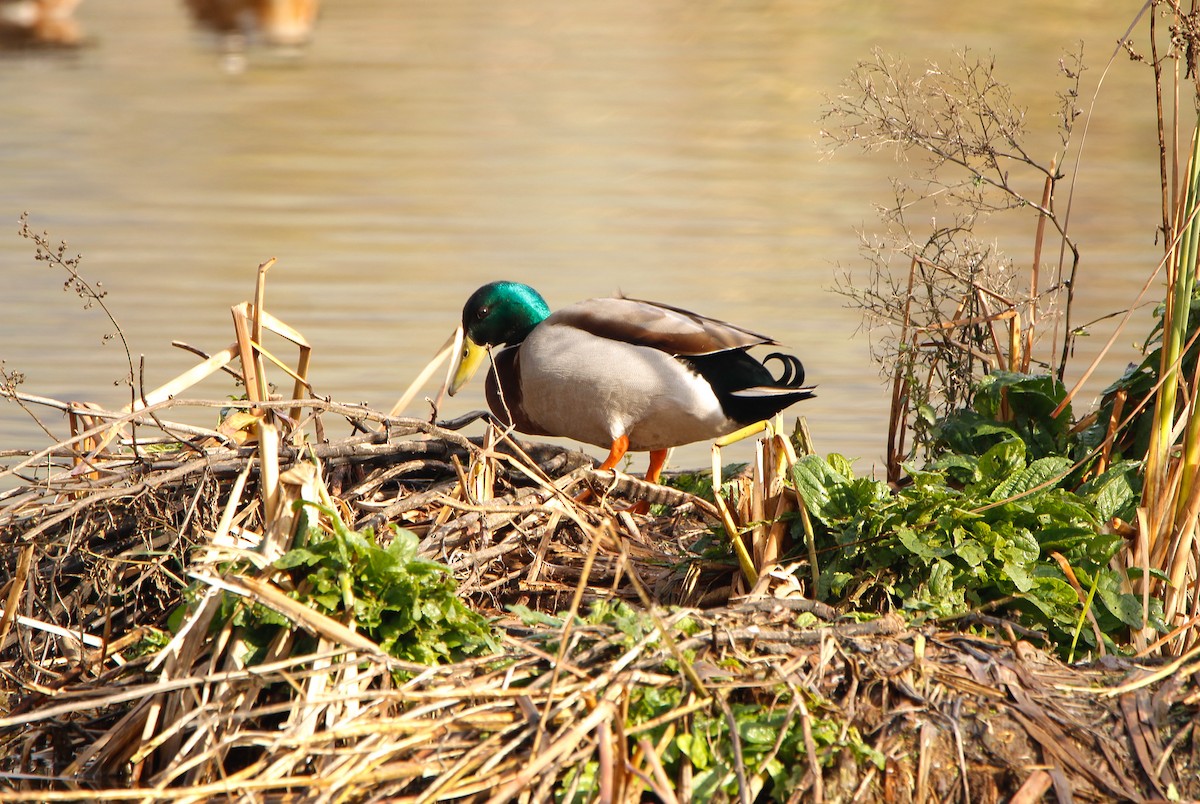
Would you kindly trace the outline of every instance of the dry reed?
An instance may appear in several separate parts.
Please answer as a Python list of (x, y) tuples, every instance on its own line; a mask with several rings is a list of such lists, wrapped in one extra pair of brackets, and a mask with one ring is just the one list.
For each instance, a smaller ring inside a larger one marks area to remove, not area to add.
[[(709, 500), (598, 470), (582, 454), (495, 434), (469, 439), (449, 428), (310, 397), (305, 339), (262, 309), (264, 266), (254, 302), (234, 307), (236, 342), (179, 379), (117, 412), (22, 395), (24, 404), (61, 407), (74, 415), (73, 435), (5, 470), (23, 481), (0, 497), (0, 554), (8, 579), (0, 593), (0, 684), (7, 703), (0, 718), (0, 801), (478, 801), (763, 799), (1032, 800), (1038, 790), (1091, 799), (1196, 796), (1197, 652), (1157, 671), (1117, 660), (1093, 668), (1068, 668), (1023, 641), (907, 627), (897, 615), (860, 619), (810, 599), (804, 575), (778, 562), (799, 551), (788, 520), (808, 521), (795, 493), (782, 482), (795, 458), (791, 440), (768, 431), (748, 472), (723, 484), (738, 493)], [(492, 618), (496, 652), (433, 666), (402, 661), (384, 652), (350, 616), (335, 618), (299, 603), (273, 561), (289, 549), (300, 527), (295, 500), (322, 503), (353, 528), (403, 526), (420, 536), (420, 554), (447, 564), (471, 608)], [(293, 400), (267, 399), (263, 326), (301, 346)], [(286, 622), (255, 661), (247, 661), (248, 631), (223, 612), (234, 600)], [(233, 361), (250, 395), (241, 402), (186, 400), (183, 391)], [(184, 407), (224, 408), (221, 424), (209, 430), (168, 420)], [(720, 533), (733, 540), (740, 560), (695, 548)], [(657, 516), (634, 514), (624, 503), (642, 498), (667, 507)]]

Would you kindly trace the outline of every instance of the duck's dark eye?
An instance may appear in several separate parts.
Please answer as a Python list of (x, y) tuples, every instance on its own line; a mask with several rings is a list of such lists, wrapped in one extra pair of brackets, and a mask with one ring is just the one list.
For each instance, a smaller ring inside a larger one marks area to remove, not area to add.
[(487, 306), (479, 307), (476, 313), (476, 318), (482, 320), (489, 314), (490, 310)]

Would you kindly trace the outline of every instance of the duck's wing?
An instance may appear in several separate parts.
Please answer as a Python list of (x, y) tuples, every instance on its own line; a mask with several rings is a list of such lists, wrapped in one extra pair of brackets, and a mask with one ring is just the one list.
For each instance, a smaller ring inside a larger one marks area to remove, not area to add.
[(619, 297), (586, 300), (561, 309), (542, 322), (544, 326), (555, 325), (570, 326), (604, 339), (650, 347), (678, 356), (698, 356), (765, 344), (777, 344), (773, 339), (744, 328), (662, 303)]

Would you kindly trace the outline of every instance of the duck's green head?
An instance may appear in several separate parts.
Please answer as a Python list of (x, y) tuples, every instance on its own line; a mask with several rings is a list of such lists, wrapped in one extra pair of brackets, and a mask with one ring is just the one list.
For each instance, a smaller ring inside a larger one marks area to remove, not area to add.
[(497, 281), (483, 286), (473, 293), (464, 306), (462, 322), (463, 344), (456, 358), (456, 365), (449, 391), (451, 396), (468, 381), (482, 363), (488, 346), (520, 344), (532, 329), (550, 314), (549, 306), (537, 291), (524, 284), (508, 281)]
[(540, 294), (528, 285), (507, 281), (497, 281), (483, 286), (473, 293), (464, 306), (462, 322), (465, 336), (474, 343), (483, 346), (520, 343), (533, 328), (550, 314), (548, 306)]

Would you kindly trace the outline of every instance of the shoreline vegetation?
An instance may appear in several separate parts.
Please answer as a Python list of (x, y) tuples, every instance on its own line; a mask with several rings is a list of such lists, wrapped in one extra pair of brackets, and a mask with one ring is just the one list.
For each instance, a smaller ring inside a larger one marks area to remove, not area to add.
[[(1196, 655), (1158, 660), (1121, 655), (1070, 666), (1057, 657), (1043, 634), (986, 612), (925, 621), (903, 612), (866, 613), (812, 599), (804, 569), (763, 558), (794, 546), (800, 499), (783, 476), (795, 467), (790, 440), (774, 433), (763, 439), (765, 478), (750, 468), (723, 485), (736, 502), (723, 512), (703, 496), (596, 470), (582, 453), (520, 441), (472, 439), (421, 421), (307, 399), (227, 405), (226, 422), (255, 406), (257, 439), (184, 448), (166, 415), (185, 400), (103, 422), (34, 459), (72, 460), (118, 421), (140, 419), (139, 440), (91, 454), (57, 477), (6, 493), (0, 504), (0, 530), (8, 579), (0, 638), (7, 704), (0, 725), (6, 756), (0, 800), (348, 800), (463, 798), (502, 801), (513, 797), (628, 800), (647, 792), (662, 800), (850, 798), (994, 800), (1019, 792), (1032, 801), (1053, 787), (1100, 799), (1195, 796)], [(327, 429), (368, 430), (303, 449), (272, 439), (266, 419), (293, 406)], [(726, 521), (739, 530), (758, 576), (752, 586), (721, 538)], [(656, 516), (632, 515), (620, 509), (643, 497), (664, 506)]]
[[(749, 466), (723, 466), (715, 445), (712, 472), (669, 475), (662, 487), (598, 469), (580, 452), (518, 439), (473, 416), (440, 423), (400, 416), (449, 355), (444, 349), (389, 414), (321, 397), (309, 369), (313, 346), (266, 307), (268, 261), (259, 266), (253, 298), (233, 307), (234, 339), (186, 372), (151, 390), (105, 299), (65, 248), (20, 222), (37, 258), (110, 322), (127, 362), (128, 405), (113, 411), (26, 394), (18, 371), (0, 365), (0, 393), (40, 424), (53, 446), (33, 453), (3, 452), (0, 522), (0, 802), (7, 801), (839, 801), (1160, 800), (1200, 800), (1200, 360), (1196, 268), (1200, 250), (1200, 137), (1179, 99), (1195, 94), (1196, 31), (1176, 8), (1148, 3), (1132, 24), (1149, 28), (1143, 54), (1126, 37), (1114, 52), (1150, 66), (1159, 105), (1164, 251), (1109, 346), (1155, 287), (1165, 287), (1140, 363), (1112, 382), (1092, 411), (1062, 381), (1080, 325), (1070, 317), (1074, 287), (1088, 278), (1069, 226), (1070, 194), (1088, 119), (1081, 102), (1082, 51), (1062, 59), (1061, 156), (1041, 162), (1024, 149), (1024, 116), (1000, 79), (997, 61), (966, 53), (916, 69), (880, 53), (859, 64), (822, 121), (831, 146), (885, 150), (910, 160), (877, 235), (863, 237), (867, 277), (844, 277), (837, 290), (863, 312), (892, 394), (886, 478), (860, 477), (842, 455), (818, 455), (804, 423), (769, 422)], [(990, 215), (1036, 213), (1027, 269), (984, 243)], [(45, 408), (65, 415), (71, 433), (63, 439), (39, 417)], [(196, 397), (224, 374), (223, 399)], [(176, 420), (207, 408), (211, 428)], [(1041, 189), (1036, 199), (1019, 193), (1032, 175)], [(944, 221), (928, 233), (915, 220)]]

